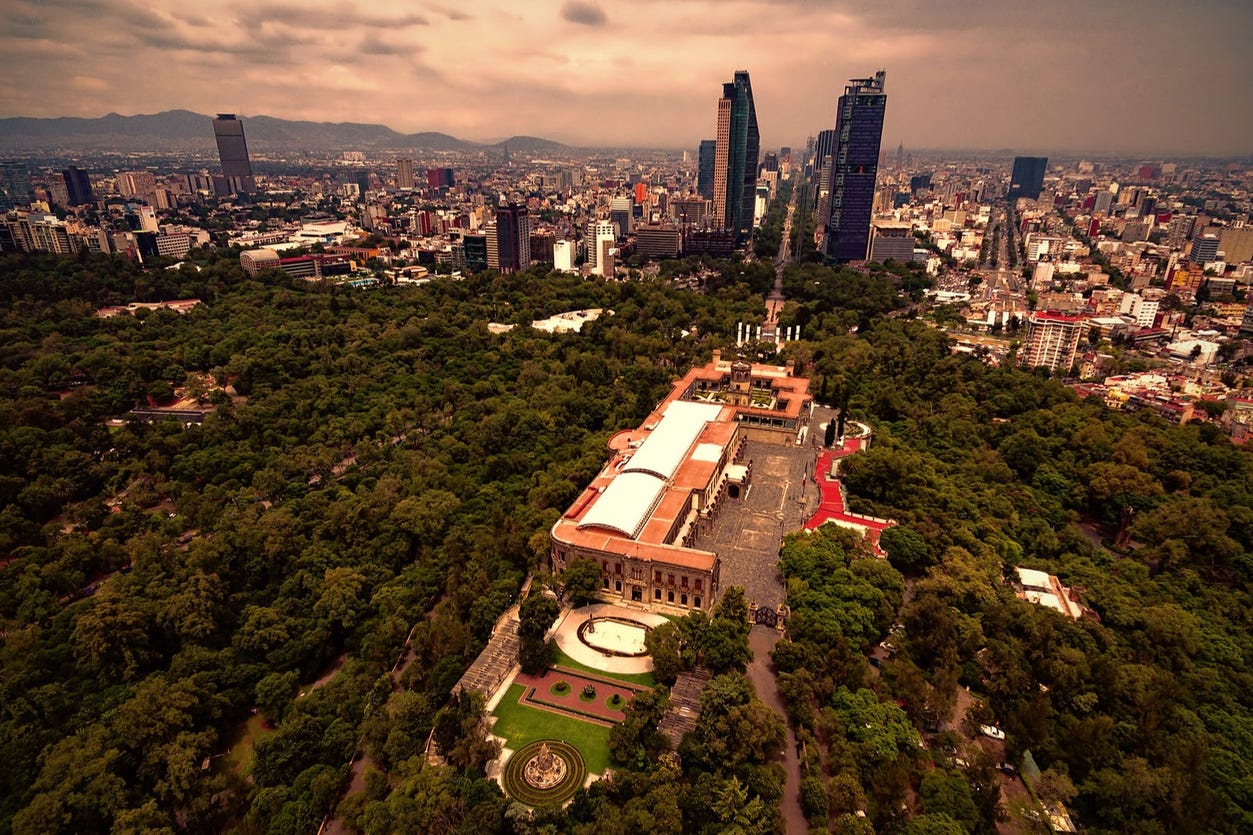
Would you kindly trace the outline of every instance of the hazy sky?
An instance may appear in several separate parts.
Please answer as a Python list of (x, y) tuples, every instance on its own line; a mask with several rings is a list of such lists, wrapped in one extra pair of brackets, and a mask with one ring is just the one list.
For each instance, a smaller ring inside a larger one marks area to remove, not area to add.
[(475, 0), (470, 2), (155, 0), (0, 0), (0, 65), (9, 82), (0, 88), (0, 117), (150, 113), (175, 108), (333, 121), (379, 122), (403, 131), (438, 130), (476, 141), (526, 133), (578, 144), (688, 147), (713, 134), (716, 97), (737, 68), (750, 70), (764, 149), (795, 143), (834, 123), (834, 104), (846, 80), (886, 68), (888, 100), (884, 148), (1013, 148), (1019, 151), (1108, 150), (1135, 152), (1247, 153), (1253, 151), (1253, 0), (877, 0), (870, 2), (803, 0)]

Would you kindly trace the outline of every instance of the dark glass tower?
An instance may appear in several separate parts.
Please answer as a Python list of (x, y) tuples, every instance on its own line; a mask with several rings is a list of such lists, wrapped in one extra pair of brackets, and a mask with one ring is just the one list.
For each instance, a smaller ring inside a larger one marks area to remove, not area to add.
[(514, 203), (506, 203), (502, 201), (496, 213), (496, 230), (499, 264), (501, 273), (511, 273), (527, 269), (531, 266), (530, 245), (530, 221), (527, 206)]
[(226, 113), (217, 115), (213, 123), (215, 136), (224, 177), (232, 187), (232, 191), (251, 191), (253, 187), (252, 172), (242, 121), (236, 118), (234, 114)]
[(759, 132), (748, 71), (735, 71), (732, 83), (723, 84), (723, 97), (719, 99), (714, 178), (714, 217), (723, 229), (736, 232), (738, 238), (743, 239), (752, 233), (759, 149)]
[(0, 211), (6, 211), (16, 207), (29, 205), (34, 198), (29, 171), (26, 162), (14, 161), (12, 162), (0, 162)]
[(832, 159), (828, 184), (829, 206), (824, 235), (824, 252), (827, 258), (840, 261), (862, 260), (867, 258), (871, 215), (874, 201), (878, 163), (886, 102), (884, 87), (885, 71), (880, 70), (871, 78), (850, 80), (838, 102)]
[(76, 206), (94, 203), (94, 198), (88, 173), (74, 166), (71, 166), (63, 170), (63, 177), (67, 192), (69, 206)]
[(716, 139), (701, 140), (699, 148), (697, 190), (700, 195), (709, 201), (713, 199), (716, 144)]
[(1020, 197), (1038, 199), (1042, 189), (1044, 175), (1047, 165), (1047, 158), (1041, 157), (1015, 157), (1014, 161), (1009, 194), (1010, 198)]

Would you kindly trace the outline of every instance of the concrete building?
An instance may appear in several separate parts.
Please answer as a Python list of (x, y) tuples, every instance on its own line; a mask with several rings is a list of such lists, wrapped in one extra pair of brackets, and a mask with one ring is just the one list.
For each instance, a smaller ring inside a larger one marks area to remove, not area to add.
[(554, 242), (553, 251), (553, 259), (554, 269), (563, 272), (574, 272), (575, 268), (574, 264), (575, 258), (575, 245), (573, 241), (563, 239)]
[(617, 240), (625, 240), (633, 233), (633, 215), (635, 202), (632, 197), (628, 196), (617, 196), (613, 198), (610, 204), (609, 220), (615, 225)]
[(1202, 265), (1217, 260), (1220, 244), (1219, 236), (1208, 233), (1193, 241), (1189, 255), (1189, 259), (1193, 264)]
[(608, 220), (594, 220), (589, 222), (586, 228), (585, 244), (586, 250), (586, 262), (592, 274), (599, 275), (606, 275), (603, 255), (606, 242), (611, 246), (615, 240), (613, 224)]
[(249, 276), (255, 277), (265, 269), (278, 268), (281, 260), (277, 252), (273, 250), (263, 248), (254, 250), (246, 250), (240, 254), (240, 265)]
[(1026, 341), (1022, 354), (1022, 364), (1028, 368), (1046, 367), (1055, 372), (1068, 373), (1074, 363), (1075, 354), (1079, 340), (1084, 333), (1086, 327), (1084, 318), (1080, 316), (1069, 316), (1051, 311), (1036, 311), (1029, 317)]
[(636, 229), (636, 252), (650, 259), (655, 260), (678, 257), (681, 247), (681, 235), (678, 227), (670, 224), (649, 224)]
[(414, 161), (412, 159), (402, 158), (397, 161), (397, 188), (401, 190), (413, 190), (415, 186)]
[(877, 221), (872, 224), (871, 250), (869, 260), (884, 263), (890, 258), (903, 263), (908, 263), (913, 259), (914, 247), (914, 240), (911, 223)]
[(752, 479), (751, 466), (738, 460), (747, 439), (790, 444), (809, 413), (808, 379), (793, 377), (789, 368), (723, 361), (716, 351), (712, 363), (689, 371), (637, 429), (625, 430), (610, 438), (607, 464), (551, 529), (550, 568), (557, 574), (578, 558), (590, 560), (601, 568), (601, 598), (623, 604), (680, 612), (712, 609), (719, 591), (720, 567), (718, 554), (695, 546), (698, 537), (710, 528), (722, 502), (741, 500)]

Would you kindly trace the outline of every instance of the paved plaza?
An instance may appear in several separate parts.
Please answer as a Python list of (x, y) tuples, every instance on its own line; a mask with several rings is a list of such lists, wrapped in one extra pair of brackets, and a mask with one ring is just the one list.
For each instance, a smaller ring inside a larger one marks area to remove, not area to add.
[(655, 627), (667, 621), (663, 615), (607, 604), (594, 604), (574, 610), (567, 610), (556, 628), (553, 637), (559, 649), (578, 662), (607, 672), (619, 674), (634, 674), (651, 672), (653, 668), (651, 657), (646, 656), (634, 657), (617, 656), (605, 653), (584, 644), (578, 637), (578, 630), (581, 624), (591, 618), (619, 618), (637, 622), (649, 627)]
[(744, 588), (747, 601), (772, 610), (785, 599), (784, 585), (777, 566), (780, 545), (785, 534), (802, 529), (819, 505), (821, 495), (813, 478), (813, 467), (818, 455), (823, 433), (822, 425), (831, 418), (831, 411), (819, 406), (811, 418), (807, 435), (801, 444), (776, 445), (757, 441), (748, 442), (740, 459), (743, 464), (752, 461), (752, 481), (746, 496), (738, 499), (723, 498), (710, 530), (694, 543), (695, 547), (716, 551), (721, 559), (720, 587), (740, 586)]

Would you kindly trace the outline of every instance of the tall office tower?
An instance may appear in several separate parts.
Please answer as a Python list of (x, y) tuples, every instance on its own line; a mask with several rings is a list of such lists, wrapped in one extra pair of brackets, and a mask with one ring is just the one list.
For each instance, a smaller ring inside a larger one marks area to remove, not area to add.
[(779, 156), (774, 153), (766, 153), (762, 160), (761, 170), (765, 172), (779, 172)]
[(830, 210), (826, 218), (824, 234), (824, 252), (827, 258), (842, 261), (861, 260), (867, 258), (870, 232), (870, 220), (874, 198), (886, 101), (884, 86), (886, 72), (880, 69), (872, 78), (851, 79), (838, 103), (829, 185)]
[(1218, 260), (1218, 255), (1220, 243), (1220, 239), (1218, 235), (1206, 233), (1193, 240), (1188, 259), (1194, 264), (1201, 265)]
[(819, 131), (814, 147), (813, 169), (816, 174), (815, 203), (818, 221), (824, 228), (830, 213), (830, 187), (831, 167), (835, 144), (835, 133), (833, 129)]
[(619, 196), (612, 199), (610, 207), (610, 221), (615, 225), (618, 239), (625, 239), (632, 233), (632, 219), (634, 208), (634, 202), (631, 196)]
[(1040, 157), (1015, 157), (1013, 167), (1009, 195), (1011, 199), (1019, 197), (1037, 199), (1041, 192), (1048, 158)]
[(740, 70), (735, 72), (732, 82), (723, 84), (723, 96), (718, 100), (713, 198), (715, 224), (726, 230), (735, 231), (738, 239), (745, 237), (752, 232), (759, 150), (759, 133), (748, 71)]
[(26, 163), (18, 161), (11, 162), (0, 162), (0, 211), (5, 211), (20, 206), (28, 206), (34, 198), (33, 190), (28, 169)]
[(246, 193), (256, 190), (242, 122), (232, 113), (221, 113), (214, 119), (213, 126), (221, 164), (223, 176), (227, 180), (232, 191)]
[(94, 202), (93, 193), (88, 173), (74, 166), (64, 169), (62, 175), (66, 188), (68, 205), (75, 206), (90, 204)]
[(411, 190), (415, 187), (414, 170), (414, 160), (402, 158), (397, 161), (397, 188), (403, 190)]
[(503, 197), (496, 214), (496, 233), (499, 268), (502, 273), (511, 273), (528, 269), (531, 265), (530, 242), (531, 226), (527, 206), (514, 203), (505, 203)]
[(1073, 365), (1078, 342), (1086, 327), (1084, 317), (1063, 315), (1055, 312), (1042, 311), (1032, 313), (1028, 320), (1027, 337), (1022, 356), (1022, 363), (1026, 368), (1046, 367), (1053, 371), (1068, 373)]
[(592, 220), (587, 224), (585, 237), (586, 261), (592, 274), (603, 275), (605, 265), (601, 256), (607, 246), (612, 246), (614, 239), (614, 226), (610, 220)]
[(713, 198), (716, 140), (701, 140), (699, 148), (697, 191), (701, 196), (708, 200)]

